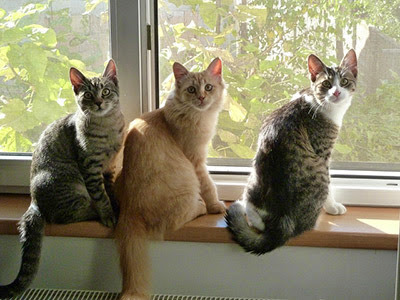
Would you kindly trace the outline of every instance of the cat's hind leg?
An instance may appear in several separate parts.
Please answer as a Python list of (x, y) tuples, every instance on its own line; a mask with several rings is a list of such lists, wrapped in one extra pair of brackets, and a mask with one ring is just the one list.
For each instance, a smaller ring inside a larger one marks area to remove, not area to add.
[(255, 207), (251, 202), (247, 202), (245, 206), (246, 210), (247, 218), (249, 225), (255, 228), (260, 231), (264, 231), (265, 229), (265, 225), (263, 220), (264, 219), (262, 218), (267, 216), (267, 212), (263, 211), (262, 210)]
[(47, 200), (47, 204), (41, 206), (46, 219), (49, 223), (61, 224), (65, 224), (86, 221), (99, 220), (99, 216), (91, 203), (91, 199), (86, 190), (85, 186), (78, 183), (73, 184), (67, 184), (65, 185), (61, 184), (54, 188), (52, 192), (52, 198)]

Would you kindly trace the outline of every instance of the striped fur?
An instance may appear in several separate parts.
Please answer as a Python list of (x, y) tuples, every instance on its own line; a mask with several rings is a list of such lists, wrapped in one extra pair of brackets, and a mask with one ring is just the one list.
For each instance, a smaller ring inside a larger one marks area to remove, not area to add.
[[(22, 262), (16, 279), (9, 285), (0, 287), (0, 299), (10, 298), (24, 291), (32, 281), (38, 269), (42, 236), (45, 222), (50, 223), (64, 224), (90, 220), (98, 220), (107, 227), (112, 227), (117, 222), (108, 193), (112, 194), (113, 166), (113, 161), (123, 142), (124, 126), (124, 120), (120, 109), (115, 64), (111, 59), (102, 77), (88, 79), (76, 69), (71, 69), (70, 75), (78, 104), (78, 108), (76, 112), (52, 123), (44, 131), (32, 156), (31, 177), (31, 193), (32, 201), (30, 207), (21, 219), (19, 228), (22, 246)], [(83, 97), (87, 91), (91, 93), (92, 99)], [(105, 87), (108, 91), (104, 92)]]
[[(311, 75), (311, 87), (300, 92), (292, 101), (273, 112), (264, 122), (259, 137), (257, 154), (253, 161), (253, 169), (243, 195), (243, 199), (233, 204), (227, 211), (226, 222), (234, 240), (248, 252), (259, 255), (273, 250), (285, 244), (287, 240), (313, 228), (323, 205), (328, 213), (345, 213), (345, 207), (335, 202), (329, 192), (329, 164), (331, 153), (341, 125), (341, 120), (351, 101), (351, 96), (355, 88), (357, 72), (357, 63), (354, 51), (350, 50), (338, 68), (328, 68), (313, 54), (309, 59), (309, 68)], [(338, 82), (347, 83), (339, 87), (334, 84)], [(330, 89), (328, 83), (322, 84), (327, 79), (330, 83)], [(324, 206), (329, 202), (329, 207)], [(347, 78), (344, 82), (341, 78)]]

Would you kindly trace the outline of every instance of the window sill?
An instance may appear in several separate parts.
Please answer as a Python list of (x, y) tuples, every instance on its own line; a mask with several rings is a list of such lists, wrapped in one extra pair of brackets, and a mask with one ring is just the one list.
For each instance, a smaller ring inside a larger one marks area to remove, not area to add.
[[(332, 216), (322, 212), (315, 229), (289, 241), (288, 246), (301, 246), (318, 247), (396, 250), (399, 228), (399, 218), (400, 208), (354, 207), (349, 206), (347, 214), (340, 216)], [(170, 241), (204, 242), (221, 243), (232, 243), (229, 233), (226, 229), (226, 225), (222, 215), (208, 215), (200, 217), (188, 223), (178, 231), (165, 234), (165, 240)], [(17, 227), (17, 222), (29, 205), (30, 195), (0, 194), (0, 235), (13, 235), (18, 234)], [(112, 231), (96, 222), (82, 222), (68, 225), (47, 225), (45, 229), (45, 235), (50, 236), (103, 238), (112, 238)]]

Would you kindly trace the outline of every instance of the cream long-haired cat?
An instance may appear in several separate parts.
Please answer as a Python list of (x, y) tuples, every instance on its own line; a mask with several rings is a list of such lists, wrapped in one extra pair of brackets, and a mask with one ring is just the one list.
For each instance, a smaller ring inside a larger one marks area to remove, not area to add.
[(126, 137), (122, 170), (116, 180), (116, 195), (120, 205), (120, 215), (116, 230), (116, 238), (120, 254), (120, 262), (123, 278), (123, 287), (121, 300), (142, 299), (149, 299), (150, 272), (148, 253), (148, 239), (162, 238), (165, 231), (178, 229), (187, 222), (205, 213), (225, 213), (224, 203), (218, 200), (216, 188), (210, 177), (206, 168), (207, 147), (215, 131), (218, 115), (222, 107), (224, 88), (221, 72), (222, 64), (220, 59), (216, 57), (204, 72), (192, 73), (179, 63), (172, 65), (176, 82), (174, 91), (170, 94), (164, 107), (143, 115), (131, 123)]

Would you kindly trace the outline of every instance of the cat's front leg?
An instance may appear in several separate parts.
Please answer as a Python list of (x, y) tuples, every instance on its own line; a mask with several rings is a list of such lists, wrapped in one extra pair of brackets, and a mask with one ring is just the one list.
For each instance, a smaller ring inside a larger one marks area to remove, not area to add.
[(209, 174), (205, 164), (202, 164), (196, 168), (196, 173), (198, 177), (200, 184), (200, 192), (201, 198), (205, 201), (208, 214), (209, 213), (225, 213), (226, 209), (225, 204), (221, 201), (218, 200), (218, 196), (216, 187)]
[(346, 208), (343, 204), (336, 202), (333, 196), (332, 189), (331, 185), (329, 185), (329, 189), (327, 199), (325, 202), (324, 206), (323, 206), (325, 210), (328, 214), (337, 215), (341, 215), (347, 212)]
[(87, 169), (84, 175), (84, 179), (86, 187), (95, 207), (100, 219), (100, 222), (104, 225), (110, 228), (114, 227), (116, 223), (116, 219), (111, 203), (110, 199), (106, 191), (104, 182), (104, 178), (101, 172), (101, 169), (93, 168), (93, 167)]

